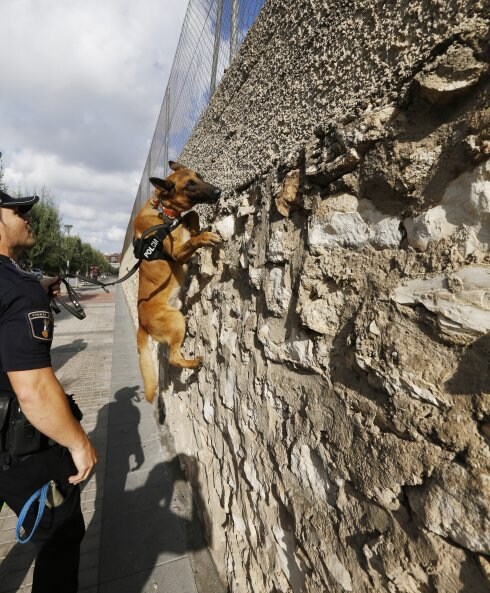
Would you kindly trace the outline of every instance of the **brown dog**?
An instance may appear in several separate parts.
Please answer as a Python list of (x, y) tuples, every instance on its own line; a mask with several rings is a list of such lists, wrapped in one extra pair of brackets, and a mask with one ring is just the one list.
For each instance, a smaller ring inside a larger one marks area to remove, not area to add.
[[(186, 264), (198, 248), (220, 244), (222, 239), (216, 234), (211, 232), (200, 232), (198, 213), (191, 211), (184, 215), (181, 222), (163, 241), (164, 252), (175, 261), (142, 261), (139, 270), (138, 312), (139, 322), (137, 341), (146, 400), (153, 402), (157, 386), (157, 379), (148, 344), (149, 335), (158, 342), (169, 344), (169, 364), (180, 368), (196, 368), (202, 364), (202, 358), (184, 359), (181, 353), (181, 347), (185, 333), (185, 318), (179, 310), (181, 306), (179, 297), (187, 269)], [(151, 182), (156, 189), (140, 211), (134, 221), (135, 239), (140, 238), (143, 232), (151, 226), (162, 224), (164, 218), (178, 218), (182, 212), (189, 211), (196, 203), (213, 203), (219, 199), (221, 190), (205, 181), (195, 172), (171, 160), (169, 164), (173, 172), (166, 179), (150, 178)]]

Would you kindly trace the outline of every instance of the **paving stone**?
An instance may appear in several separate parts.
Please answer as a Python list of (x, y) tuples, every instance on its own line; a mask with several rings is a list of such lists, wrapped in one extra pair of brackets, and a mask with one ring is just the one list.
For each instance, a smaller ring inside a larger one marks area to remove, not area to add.
[(190, 566), (186, 559), (179, 559), (172, 562), (162, 564), (149, 571), (143, 571), (99, 585), (99, 593), (197, 593), (197, 591)]

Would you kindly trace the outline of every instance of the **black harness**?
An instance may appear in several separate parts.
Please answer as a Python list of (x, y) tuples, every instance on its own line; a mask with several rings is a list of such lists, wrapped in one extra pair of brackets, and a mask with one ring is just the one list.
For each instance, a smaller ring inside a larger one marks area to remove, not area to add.
[(140, 261), (147, 261), (162, 260), (174, 262), (176, 260), (164, 251), (163, 247), (163, 243), (165, 239), (182, 221), (181, 217), (173, 219), (168, 217), (162, 213), (165, 220), (164, 224), (155, 225), (145, 230), (139, 239), (133, 239), (134, 256)]

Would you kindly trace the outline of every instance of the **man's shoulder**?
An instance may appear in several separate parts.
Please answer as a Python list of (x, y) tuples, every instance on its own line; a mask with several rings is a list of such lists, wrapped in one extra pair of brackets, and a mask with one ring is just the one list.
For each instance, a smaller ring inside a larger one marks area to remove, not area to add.
[(39, 284), (37, 280), (17, 271), (14, 266), (3, 260), (0, 260), (0, 305), (4, 304), (5, 299), (11, 298), (21, 293), (29, 292), (29, 286), (35, 283)]
[(0, 296), (7, 294), (19, 281), (17, 276), (10, 265), (4, 261), (0, 259)]

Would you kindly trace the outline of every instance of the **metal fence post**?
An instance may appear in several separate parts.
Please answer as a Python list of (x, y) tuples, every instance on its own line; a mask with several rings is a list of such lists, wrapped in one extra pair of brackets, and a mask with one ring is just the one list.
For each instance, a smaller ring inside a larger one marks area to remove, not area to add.
[(217, 6), (216, 25), (214, 43), (212, 66), (211, 76), (210, 91), (210, 96), (214, 93), (216, 86), (216, 81), (218, 61), (220, 47), (221, 33), (222, 18), (223, 8), (223, 0), (218, 0)]
[(239, 0), (232, 0), (231, 7), (231, 16), (230, 39), (230, 64), (233, 59), (237, 51), (238, 47), (238, 24), (239, 4)]
[(168, 152), (169, 148), (170, 117), (170, 84), (168, 84), (165, 96), (165, 108), (164, 131), (164, 146), (163, 169), (163, 177), (165, 177), (167, 171), (169, 158)]

